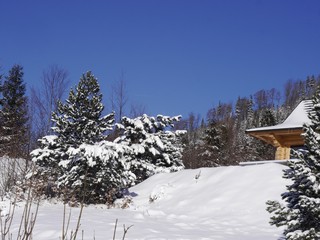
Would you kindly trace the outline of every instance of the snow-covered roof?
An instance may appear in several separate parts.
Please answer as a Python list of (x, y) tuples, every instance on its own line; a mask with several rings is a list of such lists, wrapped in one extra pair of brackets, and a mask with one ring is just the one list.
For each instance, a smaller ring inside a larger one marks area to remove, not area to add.
[(267, 131), (278, 130), (293, 129), (302, 128), (304, 123), (308, 123), (307, 124), (311, 122), (308, 116), (309, 111), (310, 112), (312, 105), (312, 101), (310, 100), (304, 100), (299, 104), (287, 118), (283, 123), (273, 126), (264, 127), (249, 129), (245, 132)]

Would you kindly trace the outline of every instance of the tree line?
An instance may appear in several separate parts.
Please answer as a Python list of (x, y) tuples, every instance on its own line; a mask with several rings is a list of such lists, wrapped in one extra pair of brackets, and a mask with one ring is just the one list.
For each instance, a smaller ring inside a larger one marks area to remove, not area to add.
[(183, 161), (187, 169), (188, 168), (211, 167), (216, 166), (235, 165), (242, 161), (253, 161), (274, 159), (275, 152), (275, 148), (257, 139), (253, 138), (245, 133), (245, 129), (275, 125), (283, 122), (286, 118), (302, 100), (311, 99), (320, 83), (320, 77), (309, 76), (304, 80), (288, 80), (284, 85), (284, 89), (279, 89), (273, 88), (269, 90), (261, 90), (247, 97), (238, 97), (236, 104), (220, 102), (215, 106), (208, 110), (207, 116), (205, 120), (191, 112), (188, 117), (182, 120), (177, 127), (182, 129), (186, 129), (187, 133), (183, 140), (185, 147), (183, 155)]

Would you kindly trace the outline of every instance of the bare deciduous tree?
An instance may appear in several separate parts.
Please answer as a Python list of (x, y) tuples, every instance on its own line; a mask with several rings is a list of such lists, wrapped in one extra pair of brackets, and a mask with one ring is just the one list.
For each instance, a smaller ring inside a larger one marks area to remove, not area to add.
[(142, 104), (132, 104), (131, 107), (130, 112), (130, 116), (131, 118), (135, 118), (139, 116), (143, 116), (142, 115), (147, 113), (146, 111), (146, 107)]
[(110, 99), (113, 112), (114, 110), (116, 114), (116, 121), (119, 122), (124, 115), (125, 111), (125, 108), (128, 102), (128, 98), (127, 94), (126, 83), (124, 77), (124, 72), (122, 71), (119, 79), (112, 87), (112, 91)]
[(36, 132), (37, 137), (46, 134), (50, 134), (52, 125), (51, 116), (53, 111), (56, 111), (57, 107), (57, 102), (62, 98), (69, 83), (68, 76), (68, 72), (64, 69), (56, 65), (51, 65), (47, 70), (43, 71), (40, 88), (31, 87), (31, 102), (33, 107), (32, 110), (34, 115), (33, 124), (34, 131)]

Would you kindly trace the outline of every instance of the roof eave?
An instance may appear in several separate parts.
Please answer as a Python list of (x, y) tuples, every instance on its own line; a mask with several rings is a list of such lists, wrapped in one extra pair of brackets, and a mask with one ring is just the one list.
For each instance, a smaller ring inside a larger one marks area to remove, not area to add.
[(245, 131), (246, 133), (251, 134), (249, 133), (264, 132), (273, 132), (286, 131), (297, 130), (301, 130), (304, 128), (302, 127), (291, 127), (289, 128), (281, 128), (265, 129), (261, 128), (253, 129), (249, 129)]

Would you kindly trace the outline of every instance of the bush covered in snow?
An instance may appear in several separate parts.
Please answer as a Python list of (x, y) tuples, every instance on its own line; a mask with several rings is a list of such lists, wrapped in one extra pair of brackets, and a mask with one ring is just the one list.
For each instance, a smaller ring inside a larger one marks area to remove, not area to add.
[(120, 143), (130, 147), (134, 153), (128, 156), (127, 162), (130, 162), (130, 170), (136, 175), (136, 182), (141, 182), (153, 174), (161, 172), (171, 172), (181, 170), (184, 166), (181, 159), (182, 153), (181, 136), (185, 134), (185, 131), (172, 131), (166, 130), (170, 127), (173, 127), (174, 123), (180, 120), (181, 116), (171, 117), (159, 115), (156, 118), (145, 115), (132, 119), (125, 117), (122, 118), (121, 124), (117, 124), (117, 126), (122, 132), (120, 137), (115, 140), (116, 143)]
[(76, 148), (69, 148), (67, 153), (69, 157), (65, 160), (59, 161), (59, 166), (62, 170), (62, 174), (58, 180), (58, 185), (63, 187), (67, 186), (73, 191), (65, 193), (71, 195), (67, 198), (83, 199), (84, 202), (89, 203), (111, 203), (116, 199), (116, 195), (121, 191), (121, 189), (131, 185), (135, 181), (135, 176), (130, 172), (128, 164), (125, 160), (124, 155), (130, 154), (131, 149), (125, 146), (106, 141), (102, 141), (95, 144), (83, 144)]

